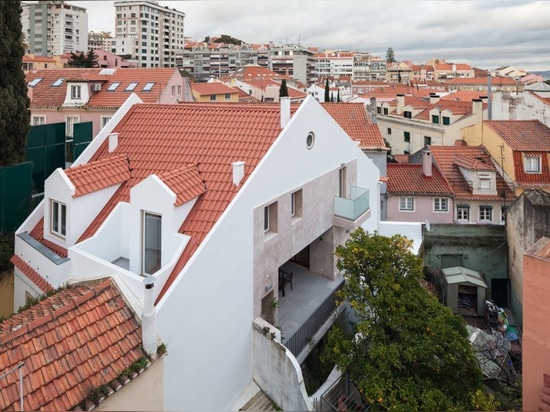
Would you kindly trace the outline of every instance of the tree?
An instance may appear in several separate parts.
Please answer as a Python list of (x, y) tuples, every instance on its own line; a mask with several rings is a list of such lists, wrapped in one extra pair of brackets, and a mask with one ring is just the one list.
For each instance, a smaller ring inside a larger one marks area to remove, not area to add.
[(279, 97), (289, 97), (288, 90), (286, 82), (286, 79), (283, 79), (279, 90)]
[(410, 251), (413, 242), (402, 236), (385, 237), (377, 234), (370, 234), (360, 228), (351, 234), (346, 244), (336, 247), (337, 268), (345, 273), (346, 281), (340, 293), (342, 300), (348, 303), (357, 319), (352, 332), (334, 328), (330, 332), (324, 359), (333, 363), (348, 374), (359, 389), (372, 410), (471, 410), (472, 394), (480, 388), (482, 376), (469, 342), (464, 320), (442, 305), (422, 284), (422, 260)]
[(337, 95), (337, 102), (341, 102), (340, 94), (340, 90), (338, 90)]
[(68, 67), (83, 68), (89, 68), (98, 67), (97, 56), (93, 50), (91, 50), (86, 53), (80, 52), (75, 53), (71, 51), (71, 55), (67, 62)]
[(388, 63), (392, 63), (396, 61), (395, 58), (394, 51), (392, 47), (390, 47), (387, 49), (386, 56), (386, 62)]
[(20, 1), (1, 1), (0, 6), (0, 112), (0, 167), (16, 164), (24, 160), (27, 135), (30, 125), (30, 113), (29, 109), (30, 103), (27, 93), (27, 87), (22, 66), (22, 58), (24, 53), (21, 20), (22, 7)]
[(330, 100), (330, 93), (329, 82), (328, 77), (325, 82), (325, 89), (324, 98), (324, 102), (329, 102)]
[(91, 68), (98, 67), (98, 60), (97, 56), (93, 50), (89, 50), (85, 57), (84, 62), (85, 60), (85, 67)]

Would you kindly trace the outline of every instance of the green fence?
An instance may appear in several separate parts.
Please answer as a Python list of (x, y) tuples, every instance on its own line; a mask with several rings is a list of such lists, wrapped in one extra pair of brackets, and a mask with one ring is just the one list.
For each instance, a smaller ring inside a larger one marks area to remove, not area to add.
[(3, 199), (0, 203), (0, 230), (7, 232), (13, 232), (27, 217), (35, 206), (32, 197), (32, 191), (33, 187), (32, 178), (32, 165), (29, 161), (12, 166), (0, 168), (0, 199)]

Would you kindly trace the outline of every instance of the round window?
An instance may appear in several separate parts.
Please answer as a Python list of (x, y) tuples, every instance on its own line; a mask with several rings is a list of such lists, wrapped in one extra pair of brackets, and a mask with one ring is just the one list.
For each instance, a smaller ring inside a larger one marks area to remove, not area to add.
[(315, 136), (313, 132), (309, 132), (306, 139), (306, 145), (308, 149), (311, 149), (313, 147), (315, 140)]

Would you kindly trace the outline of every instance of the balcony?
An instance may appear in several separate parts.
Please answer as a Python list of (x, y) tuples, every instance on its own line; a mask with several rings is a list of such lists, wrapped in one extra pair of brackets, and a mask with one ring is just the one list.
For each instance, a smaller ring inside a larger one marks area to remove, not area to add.
[(350, 190), (350, 194), (349, 198), (335, 197), (334, 202), (334, 225), (351, 231), (356, 229), (370, 217), (370, 193), (368, 189), (352, 186)]

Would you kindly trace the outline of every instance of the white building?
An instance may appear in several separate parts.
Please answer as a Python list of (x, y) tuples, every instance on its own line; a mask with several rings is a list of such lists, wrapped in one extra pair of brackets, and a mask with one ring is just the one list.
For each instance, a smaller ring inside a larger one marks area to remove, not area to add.
[(161, 6), (155, 1), (118, 1), (113, 4), (116, 10), (115, 23), (115, 36), (112, 53), (123, 56), (129, 60), (135, 60), (138, 67), (176, 67), (176, 52), (180, 52), (184, 47), (184, 23), (185, 13), (177, 10)]
[(88, 15), (85, 8), (68, 4), (63, 1), (48, 1), (42, 0), (34, 3), (22, 3), (22, 13), (21, 18), (24, 41), (28, 46), (28, 52), (36, 55), (49, 56), (60, 55), (67, 52), (88, 52)]
[[(25, 299), (66, 284), (111, 276), (142, 321), (144, 349), (151, 351), (161, 340), (169, 349), (159, 378), (147, 373), (142, 377), (164, 388), (153, 395), (162, 397), (162, 410), (239, 410), (239, 402), (254, 383), (284, 410), (313, 410), (305, 388), (297, 354), (287, 345), (294, 337), (282, 324), (286, 347), (281, 344), (280, 313), (292, 293), (302, 303), (309, 302), (307, 287), (287, 289), (285, 299), (280, 276), (283, 265), (298, 264), (318, 281), (340, 285), (344, 276), (337, 270), (334, 249), (345, 241), (350, 232), (361, 226), (369, 232), (380, 230), (379, 170), (327, 111), (310, 95), (298, 107), (285, 98), (278, 104), (226, 104), (184, 103), (176, 105), (144, 104), (133, 94), (97, 136), (69, 170), (58, 169), (46, 180), (44, 199), (15, 233), (15, 309), (25, 303)], [(144, 280), (154, 281), (153, 296), (145, 295)], [(311, 347), (307, 339), (300, 350)], [(152, 396), (144, 391), (136, 396)]]

